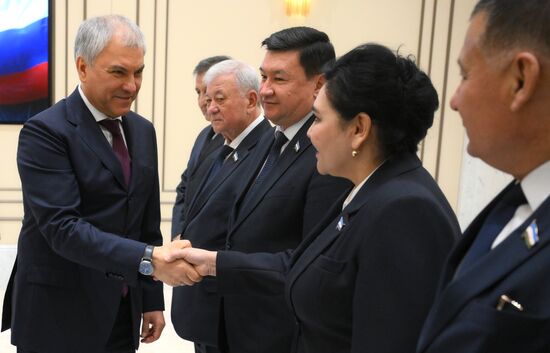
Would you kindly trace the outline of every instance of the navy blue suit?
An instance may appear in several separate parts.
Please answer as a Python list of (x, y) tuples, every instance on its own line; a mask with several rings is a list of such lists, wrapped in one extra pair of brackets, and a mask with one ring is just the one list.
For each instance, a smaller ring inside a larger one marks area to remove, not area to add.
[[(464, 256), (470, 247), (490, 211), (512, 185), (508, 185), (478, 216), (467, 229), (448, 259), (435, 303), (425, 324), (419, 342), (417, 351), (424, 353), (470, 353), (487, 352), (510, 353), (550, 353), (550, 198), (546, 199), (525, 222), (509, 235), (502, 243), (485, 255), (483, 259), (462, 274), (455, 277), (455, 273)], [(537, 222), (539, 242), (529, 250), (522, 236), (523, 232), (533, 222)], [(497, 304), (501, 295), (506, 295), (523, 305), (523, 311), (518, 311), (511, 305), (507, 305), (501, 311), (496, 309)]]
[(221, 293), (234, 296), (247, 293), (269, 297), (286, 286), (285, 295), (288, 306), (292, 311), (297, 329), (295, 344), (291, 351), (313, 353), (358, 352), (397, 353), (414, 352), (419, 332), (433, 300), (444, 260), (459, 232), (458, 221), (440, 189), (414, 154), (389, 159), (372, 175), (345, 209), (341, 210), (343, 198), (334, 206), (339, 216), (325, 218), (292, 253), (266, 254), (245, 254), (233, 252), (219, 252), (217, 263), (217, 274)]
[[(237, 203), (230, 218), (225, 248), (245, 252), (277, 252), (295, 248), (301, 241), (324, 216), (342, 193), (352, 185), (347, 180), (317, 174), (315, 150), (306, 134), (315, 117), (311, 117), (288, 144), (262, 185), (254, 190), (254, 194), (246, 196), (247, 188), (243, 190), (237, 198)], [(222, 339), (221, 346), (228, 345), (231, 352), (248, 353), (261, 353), (265, 352), (280, 353), (289, 351), (294, 333), (294, 319), (285, 304), (282, 290), (271, 296), (224, 295), (222, 299)], [(274, 140), (274, 134), (266, 134), (258, 144), (251, 159), (250, 167), (243, 179), (249, 187), (254, 181)]]
[(146, 244), (161, 245), (159, 191), (155, 132), (151, 122), (132, 112), (124, 116), (122, 124), (131, 159), (132, 174), (129, 188), (125, 183), (121, 167), (110, 145), (77, 91), (72, 95), (27, 121), (20, 133), (17, 158), (23, 193), (24, 219), (18, 242), (18, 258), (6, 293), (2, 322), (4, 330), (11, 327), (13, 344), (24, 350), (46, 353), (93, 353), (102, 352), (112, 330), (120, 302), (123, 283), (128, 283), (132, 309), (133, 341), (138, 347), (141, 313), (164, 309), (162, 285), (147, 278), (139, 278), (137, 270)]
[[(249, 167), (250, 157), (260, 138), (266, 133), (273, 135), (273, 130), (268, 121), (264, 120), (249, 133), (227, 159), (212, 181), (208, 183), (204, 180), (199, 192), (195, 196), (189, 206), (186, 218), (187, 222), (183, 232), (183, 238), (190, 240), (194, 247), (212, 250), (219, 250), (224, 249), (227, 232), (228, 218), (236, 198), (243, 185), (242, 175)], [(212, 346), (218, 346), (218, 332), (219, 298), (217, 293), (215, 281), (207, 277), (203, 281), (192, 287), (178, 287), (174, 288), (172, 300), (172, 322), (176, 331), (180, 337), (195, 342)]]
[(219, 134), (215, 136), (212, 127), (209, 125), (202, 130), (197, 137), (193, 146), (185, 171), (182, 173), (180, 182), (176, 188), (176, 198), (172, 213), (172, 221), (171, 236), (173, 237), (182, 233), (185, 226), (185, 216), (188, 210), (188, 206), (195, 195), (212, 162), (212, 158), (213, 152), (217, 150), (223, 144), (224, 140), (223, 136)]

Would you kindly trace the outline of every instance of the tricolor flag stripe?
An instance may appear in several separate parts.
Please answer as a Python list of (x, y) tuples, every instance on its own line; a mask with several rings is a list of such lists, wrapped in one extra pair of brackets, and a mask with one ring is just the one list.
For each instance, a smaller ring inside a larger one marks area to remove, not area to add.
[(48, 63), (44, 62), (26, 71), (9, 75), (0, 76), (0, 104), (4, 105), (9, 104), (18, 104), (48, 97)]
[(48, 61), (48, 18), (43, 18), (23, 28), (6, 30), (0, 33), (0, 48), (4, 48), (0, 52), (0, 76), (23, 72), (24, 71), (33, 68), (37, 65)]

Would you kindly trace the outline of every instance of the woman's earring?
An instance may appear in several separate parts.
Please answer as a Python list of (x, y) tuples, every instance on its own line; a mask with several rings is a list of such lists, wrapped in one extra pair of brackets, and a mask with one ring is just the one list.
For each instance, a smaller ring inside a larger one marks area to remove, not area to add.
[(358, 153), (356, 150), (353, 150), (352, 153), (352, 157), (356, 157)]

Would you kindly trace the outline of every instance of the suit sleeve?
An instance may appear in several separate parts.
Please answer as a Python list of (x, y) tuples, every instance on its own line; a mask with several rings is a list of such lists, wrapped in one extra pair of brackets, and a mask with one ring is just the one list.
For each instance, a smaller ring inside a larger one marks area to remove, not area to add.
[(391, 202), (369, 218), (375, 217), (373, 224), (365, 228), (363, 239), (358, 256), (358, 270), (353, 301), (353, 320), (352, 353), (369, 351), (381, 353), (414, 352), (420, 331), (434, 298), (439, 277), (446, 256), (452, 245), (454, 231), (447, 217), (433, 201), (411, 197)]
[(183, 231), (184, 216), (186, 211), (184, 202), (185, 200), (185, 196), (188, 179), (188, 166), (185, 171), (182, 173), (180, 182), (176, 188), (176, 198), (175, 203), (173, 207), (172, 214), (172, 220), (171, 235), (172, 239), (177, 235), (182, 233)]
[(177, 235), (182, 233), (184, 229), (185, 217), (186, 213), (185, 202), (188, 182), (189, 180), (189, 171), (194, 169), (198, 161), (199, 156), (203, 146), (205, 138), (210, 128), (206, 126), (199, 134), (196, 139), (192, 148), (191, 153), (186, 168), (182, 174), (180, 180), (180, 182), (176, 188), (176, 198), (172, 213), (172, 220), (171, 235), (172, 239)]
[(134, 285), (137, 280), (137, 270), (146, 244), (102, 231), (83, 219), (78, 211), (81, 200), (78, 181), (72, 167), (69, 154), (69, 147), (65, 138), (56, 133), (41, 121), (31, 119), (25, 124), (20, 134), (17, 157), (18, 167), (27, 208), (26, 213), (34, 217), (41, 233), (53, 251), (73, 262), (107, 273), (111, 272), (121, 274), (129, 285)]
[(291, 255), (290, 251), (275, 253), (245, 253), (233, 251), (219, 251), (217, 257), (216, 271), (217, 275), (218, 290), (221, 295), (279, 295), (284, 293), (285, 283), (285, 278), (288, 271)]
[[(161, 246), (163, 242), (162, 235), (160, 231), (160, 204), (159, 185), (157, 151), (157, 146), (155, 133), (153, 129), (152, 134), (152, 146), (154, 146), (154, 151), (155, 161), (154, 165), (155, 175), (153, 189), (146, 206), (142, 224), (142, 235), (140, 240), (148, 244), (156, 246)], [(150, 276), (140, 276), (143, 283), (143, 305), (142, 312), (159, 311), (164, 311), (163, 283), (158, 281), (154, 281)]]

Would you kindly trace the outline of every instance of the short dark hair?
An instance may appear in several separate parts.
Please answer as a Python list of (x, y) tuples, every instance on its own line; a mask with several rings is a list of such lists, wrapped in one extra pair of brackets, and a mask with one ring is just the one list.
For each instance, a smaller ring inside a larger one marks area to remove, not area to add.
[(198, 75), (203, 74), (212, 66), (222, 61), (231, 59), (231, 57), (223, 55), (217, 55), (219, 56), (214, 56), (203, 59), (200, 61), (198, 63), (195, 67), (193, 71), (193, 75)]
[(335, 57), (335, 53), (334, 48), (327, 34), (316, 29), (308, 27), (292, 27), (273, 33), (267, 38), (263, 40), (261, 44), (269, 51), (286, 51), (297, 50), (299, 53), (300, 63), (303, 68), (307, 78), (311, 78), (314, 75), (322, 73), (323, 67), (328, 63), (334, 61)]
[(482, 38), (481, 46), (490, 49), (510, 49), (516, 47), (522, 47), (531, 49), (550, 56), (550, 0), (480, 0), (476, 5), (472, 13), (472, 17), (482, 12), (486, 14), (487, 20), (485, 32)]
[(342, 56), (330, 67), (326, 70), (326, 94), (329, 101), (334, 108), (345, 121), (349, 121), (362, 112), (368, 114), (372, 120), (381, 150), (385, 158), (407, 152), (416, 152), (420, 141), (426, 136), (428, 128), (432, 126), (434, 115), (439, 103), (437, 93), (428, 76), (418, 68), (411, 58), (398, 55), (382, 45), (368, 43), (359, 46)]

